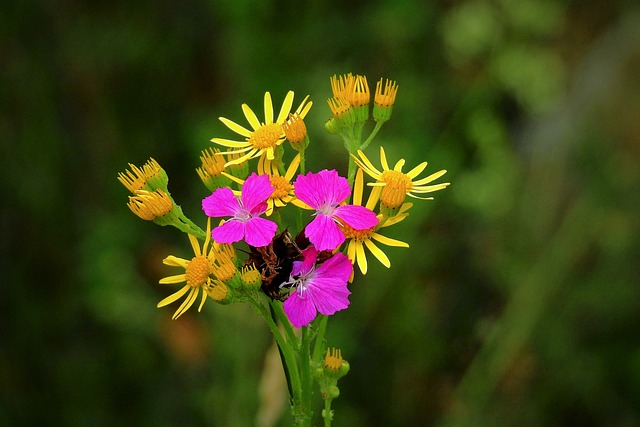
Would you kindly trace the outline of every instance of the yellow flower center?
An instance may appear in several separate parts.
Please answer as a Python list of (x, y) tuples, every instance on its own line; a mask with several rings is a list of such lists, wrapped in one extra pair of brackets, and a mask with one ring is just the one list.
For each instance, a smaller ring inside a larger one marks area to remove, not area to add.
[(332, 98), (328, 100), (329, 107), (332, 113), (333, 117), (340, 118), (347, 115), (351, 107), (350, 103), (344, 98)]
[(225, 169), (225, 165), (226, 161), (222, 155), (217, 155), (221, 151), (218, 149), (214, 149), (210, 148), (207, 150), (202, 151), (200, 158), (202, 163), (202, 166), (209, 176), (215, 177), (220, 176)]
[(324, 366), (329, 369), (333, 371), (337, 371), (341, 367), (344, 362), (341, 355), (341, 350), (336, 348), (331, 349), (327, 348), (327, 352), (325, 356)]
[(157, 190), (153, 192), (143, 190), (139, 190), (135, 192), (136, 196), (130, 196), (128, 206), (132, 211), (135, 214), (142, 219), (152, 221), (167, 215), (173, 210), (174, 206), (172, 200), (161, 190)]
[(253, 285), (261, 283), (261, 274), (255, 268), (251, 267), (243, 268), (241, 275), (241, 280), (245, 283), (249, 285)]
[(303, 120), (298, 114), (292, 115), (291, 113), (289, 118), (283, 125), (283, 129), (285, 133), (287, 139), (293, 144), (298, 144), (304, 141), (306, 137), (307, 133), (306, 125)]
[(209, 275), (211, 271), (211, 264), (208, 258), (204, 256), (196, 256), (187, 264), (185, 273), (186, 273), (187, 284), (194, 288), (199, 287), (207, 283), (209, 279)]
[(381, 180), (387, 184), (383, 188), (380, 197), (381, 203), (390, 208), (396, 208), (401, 206), (405, 199), (407, 194), (411, 189), (413, 184), (411, 180), (407, 175), (395, 170), (387, 170), (382, 173)]
[(263, 125), (253, 132), (248, 140), (248, 141), (255, 149), (262, 149), (274, 147), (279, 143), (283, 133), (281, 125), (276, 123)]
[(292, 184), (284, 177), (276, 175), (270, 177), (270, 181), (272, 186), (274, 190), (270, 197), (273, 199), (281, 199), (287, 196), (293, 188)]
[(225, 282), (233, 278), (237, 270), (230, 256), (225, 252), (221, 252), (216, 256), (218, 264), (214, 265), (212, 271), (216, 278), (221, 281)]
[(374, 232), (375, 226), (368, 229), (362, 230), (356, 230), (347, 224), (345, 222), (342, 226), (342, 230), (344, 235), (346, 239), (353, 239), (357, 241), (364, 241), (370, 239)]
[(214, 284), (206, 289), (207, 293), (213, 300), (218, 302), (223, 301), (226, 299), (229, 292), (227, 285), (221, 282), (215, 282)]

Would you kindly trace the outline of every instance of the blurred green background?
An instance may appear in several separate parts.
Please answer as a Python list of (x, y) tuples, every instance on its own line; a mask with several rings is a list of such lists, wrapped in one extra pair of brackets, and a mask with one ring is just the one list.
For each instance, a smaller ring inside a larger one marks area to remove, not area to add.
[[(388, 249), (393, 267), (388, 270), (373, 261), (369, 274), (352, 285), (351, 307), (330, 321), (329, 339), (351, 363), (351, 373), (341, 381), (342, 396), (333, 405), (338, 426), (640, 426), (640, 8), (635, 1), (486, 0), (363, 2), (313, 1), (61, 2), (25, 0), (4, 5), (0, 14), (0, 138), (2, 145), (0, 232), (0, 425), (138, 426), (254, 426), (258, 410), (277, 412), (278, 405), (257, 399), (263, 373), (278, 374), (277, 368), (262, 369), (271, 338), (257, 316), (243, 306), (222, 307), (209, 302), (199, 315), (194, 309), (177, 321), (169, 320), (174, 309), (154, 307), (169, 291), (156, 282), (174, 272), (160, 262), (168, 254), (186, 257), (191, 252), (185, 235), (138, 220), (126, 207), (127, 192), (116, 180), (117, 173), (152, 156), (169, 172), (171, 192), (191, 218), (201, 222), (199, 203), (207, 193), (195, 173), (199, 153), (213, 137), (233, 136), (217, 119), (220, 115), (242, 122), (240, 106), (244, 101), (260, 112), (264, 92), (269, 90), (278, 106), (288, 89), (296, 92), (296, 104), (308, 93), (315, 104), (308, 116), (310, 167), (346, 169), (340, 141), (324, 132), (331, 75), (351, 72), (367, 75), (371, 86), (380, 76), (397, 80), (400, 87), (394, 115), (368, 151), (375, 159), (378, 145), (383, 143), (392, 162), (405, 157), (409, 167), (428, 159), (431, 173), (445, 167), (451, 187), (436, 194), (436, 201), (420, 203), (392, 236), (411, 243), (410, 249)], [(291, 425), (286, 411), (276, 425)]]

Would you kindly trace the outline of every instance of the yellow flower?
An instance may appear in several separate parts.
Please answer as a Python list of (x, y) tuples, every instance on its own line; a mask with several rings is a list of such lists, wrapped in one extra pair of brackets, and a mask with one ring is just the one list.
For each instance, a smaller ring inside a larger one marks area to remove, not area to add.
[[(405, 203), (396, 216), (390, 218), (386, 217), (382, 214), (378, 215), (379, 222), (377, 226), (371, 228), (366, 230), (355, 230), (346, 224), (342, 224), (342, 230), (347, 240), (347, 255), (353, 264), (357, 264), (363, 274), (366, 274), (368, 266), (364, 248), (366, 247), (385, 267), (389, 268), (391, 264), (389, 259), (385, 253), (378, 247), (374, 241), (388, 246), (399, 247), (409, 247), (408, 243), (386, 237), (378, 233), (377, 230), (398, 223), (408, 215), (406, 212), (412, 205), (411, 203)], [(363, 173), (360, 168), (356, 175), (353, 194), (353, 205), (362, 205), (363, 187)], [(365, 207), (371, 210), (375, 208), (381, 189), (378, 187), (374, 187), (371, 192)]]
[(140, 168), (130, 163), (129, 165), (132, 171), (127, 170), (123, 173), (118, 173), (118, 179), (131, 193), (135, 194), (137, 190), (147, 190), (152, 191), (158, 189), (167, 190), (168, 176), (162, 167), (151, 157), (149, 161)]
[(344, 98), (352, 107), (358, 107), (368, 105), (370, 100), (370, 93), (368, 84), (365, 76), (358, 75), (354, 76), (350, 73), (349, 74), (338, 76), (334, 75), (330, 80), (333, 94), (335, 98)]
[[(184, 273), (160, 279), (160, 284), (173, 284), (186, 283), (181, 289), (159, 302), (157, 307), (163, 307), (172, 303), (186, 295), (186, 297), (172, 317), (175, 320), (187, 311), (197, 299), (201, 290), (202, 296), (198, 311), (202, 309), (208, 295), (216, 301), (223, 302), (228, 298), (229, 290), (224, 282), (222, 271), (227, 278), (228, 263), (232, 263), (232, 257), (229, 253), (234, 251), (229, 245), (221, 245), (214, 243), (208, 248), (211, 241), (210, 220), (207, 227), (206, 237), (202, 249), (196, 237), (189, 233), (189, 239), (194, 252), (194, 257), (189, 260), (173, 256), (169, 256), (162, 261), (165, 265), (184, 268)], [(235, 265), (233, 271), (232, 278), (235, 273)]]
[(397, 93), (398, 87), (395, 81), (391, 81), (387, 79), (383, 89), (383, 79), (377, 82), (376, 89), (374, 98), (373, 117), (377, 122), (384, 122), (390, 119), (393, 109), (393, 107)]
[(393, 107), (397, 93), (398, 87), (395, 81), (391, 81), (387, 79), (383, 89), (383, 79), (381, 78), (376, 85), (376, 90), (374, 98), (374, 104), (384, 108)]
[[(289, 91), (274, 122), (274, 111), (270, 93), (266, 92), (264, 98), (264, 106), (265, 120), (261, 123), (251, 108), (246, 104), (241, 105), (243, 112), (252, 130), (246, 128), (224, 117), (219, 118), (229, 129), (244, 137), (245, 141), (237, 141), (219, 138), (214, 138), (210, 141), (231, 149), (225, 153), (244, 153), (238, 158), (227, 162), (225, 166), (242, 163), (250, 159), (264, 155), (269, 160), (274, 160), (274, 149), (285, 140), (285, 134), (282, 126), (289, 114), (293, 103), (294, 91)], [(302, 118), (305, 117), (312, 105), (307, 96), (302, 102), (295, 112)]]
[(287, 139), (291, 145), (297, 152), (307, 147), (309, 141), (308, 138), (307, 129), (303, 119), (297, 114), (289, 114), (289, 119), (283, 123), (283, 130)]
[(164, 218), (173, 213), (175, 204), (169, 195), (160, 189), (155, 191), (139, 190), (134, 191), (135, 196), (129, 196), (128, 206), (132, 212), (142, 219), (150, 221), (163, 220), (169, 220), (169, 224), (171, 218)]
[(353, 156), (355, 161), (362, 170), (378, 182), (367, 184), (376, 187), (382, 187), (380, 198), (381, 203), (384, 207), (394, 211), (401, 207), (407, 195), (418, 199), (429, 200), (433, 197), (424, 198), (417, 195), (433, 192), (446, 188), (451, 183), (445, 183), (430, 185), (426, 185), (445, 174), (447, 170), (441, 170), (422, 179), (414, 180), (427, 166), (427, 162), (423, 162), (405, 174), (401, 171), (405, 163), (405, 159), (400, 159), (395, 165), (393, 169), (389, 168), (383, 147), (380, 147), (380, 159), (382, 167), (382, 171), (377, 169), (361, 150), (357, 151), (359, 157)]

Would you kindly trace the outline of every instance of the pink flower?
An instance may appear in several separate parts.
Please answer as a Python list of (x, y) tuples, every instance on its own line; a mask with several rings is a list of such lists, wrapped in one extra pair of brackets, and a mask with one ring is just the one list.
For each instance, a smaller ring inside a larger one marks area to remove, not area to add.
[(316, 210), (316, 218), (305, 228), (305, 234), (313, 245), (320, 251), (335, 249), (344, 242), (345, 237), (339, 225), (342, 221), (356, 230), (370, 229), (379, 223), (375, 213), (363, 206), (351, 205), (339, 205), (350, 196), (351, 191), (347, 179), (338, 175), (336, 170), (323, 170), (315, 174), (310, 172), (305, 175), (299, 175), (294, 183), (295, 194), (297, 198)]
[(268, 245), (272, 240), (277, 230), (277, 223), (258, 217), (267, 211), (267, 200), (273, 191), (268, 175), (258, 175), (254, 173), (246, 179), (242, 189), (241, 198), (236, 197), (230, 188), (220, 188), (216, 190), (202, 201), (202, 207), (206, 215), (213, 217), (222, 217), (229, 216), (233, 217), (211, 231), (212, 237), (217, 243), (233, 243), (244, 239), (248, 245), (258, 247)]
[(315, 247), (311, 246), (303, 251), (303, 261), (295, 261), (289, 280), (286, 284), (293, 284), (295, 289), (284, 302), (283, 308), (292, 325), (298, 328), (307, 325), (314, 320), (318, 312), (324, 315), (331, 315), (340, 310), (347, 308), (349, 304), (348, 296), (352, 293), (347, 289), (347, 283), (353, 271), (353, 267), (347, 256), (341, 253), (336, 253), (323, 263), (318, 266), (316, 264), (318, 251)]

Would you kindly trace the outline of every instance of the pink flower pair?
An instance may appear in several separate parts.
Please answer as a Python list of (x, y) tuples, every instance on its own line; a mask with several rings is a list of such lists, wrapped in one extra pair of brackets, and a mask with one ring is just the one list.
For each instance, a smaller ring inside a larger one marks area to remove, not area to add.
[[(341, 205), (349, 196), (351, 192), (348, 182), (334, 170), (323, 170), (317, 173), (310, 173), (298, 176), (294, 184), (295, 193), (297, 198), (316, 210), (315, 217), (306, 227), (305, 234), (318, 251), (334, 250), (344, 242), (345, 237), (339, 225), (342, 221), (357, 230), (368, 229), (377, 225), (378, 219), (372, 211), (362, 206), (352, 205)], [(218, 243), (233, 243), (244, 239), (248, 245), (259, 247), (269, 245), (277, 230), (277, 223), (260, 217), (267, 209), (267, 201), (273, 191), (268, 175), (258, 175), (254, 173), (243, 184), (241, 197), (237, 198), (229, 188), (219, 188), (202, 201), (203, 211), (210, 217), (219, 217), (232, 216), (230, 220), (212, 230), (212, 238)]]

